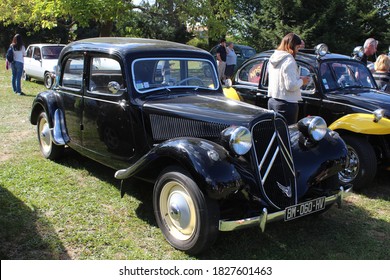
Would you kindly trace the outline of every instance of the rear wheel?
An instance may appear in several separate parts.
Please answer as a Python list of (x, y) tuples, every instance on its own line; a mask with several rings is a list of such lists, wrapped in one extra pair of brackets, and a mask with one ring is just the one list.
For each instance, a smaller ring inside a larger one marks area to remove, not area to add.
[(374, 149), (371, 145), (365, 138), (352, 135), (344, 135), (342, 137), (345, 142), (347, 146), (349, 159), (348, 164), (345, 169), (339, 172), (339, 180), (342, 185), (349, 184), (353, 184), (353, 188), (356, 190), (360, 190), (365, 187), (369, 187), (373, 180), (376, 174), (377, 168), (377, 161)]
[(38, 118), (37, 126), (37, 130), (38, 138), (40, 149), (42, 154), (45, 158), (53, 160), (61, 156), (63, 152), (64, 148), (64, 146), (57, 145), (53, 143), (48, 120), (47, 115), (45, 112), (41, 112)]
[(46, 72), (44, 76), (44, 84), (47, 89), (51, 89), (52, 85), (53, 85), (53, 80), (50, 73), (48, 72)]
[(153, 195), (153, 203), (155, 215), (158, 225), (166, 239), (173, 247), (191, 254), (196, 254), (210, 246), (216, 239), (218, 234), (219, 208), (217, 202), (206, 197), (201, 191), (196, 183), (186, 171), (179, 167), (169, 167), (162, 171), (155, 185)]

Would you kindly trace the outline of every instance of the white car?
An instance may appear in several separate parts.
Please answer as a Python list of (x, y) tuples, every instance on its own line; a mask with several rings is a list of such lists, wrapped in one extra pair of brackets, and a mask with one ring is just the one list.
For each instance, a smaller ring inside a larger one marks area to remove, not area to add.
[(43, 81), (46, 88), (51, 88), (54, 80), (55, 74), (55, 70), (60, 52), (64, 48), (65, 44), (32, 44), (27, 47), (26, 54), (24, 58), (24, 69), (23, 76), (24, 80), (31, 80), (31, 78), (39, 81)]

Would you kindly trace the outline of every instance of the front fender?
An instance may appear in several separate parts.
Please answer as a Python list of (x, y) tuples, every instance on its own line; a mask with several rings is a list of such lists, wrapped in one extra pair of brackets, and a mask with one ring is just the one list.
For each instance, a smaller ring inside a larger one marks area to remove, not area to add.
[(126, 169), (118, 170), (115, 174), (115, 178), (123, 180), (135, 176), (141, 172), (152, 170), (156, 173), (155, 166), (166, 167), (167, 163), (172, 164), (178, 164), (190, 172), (194, 179), (202, 190), (208, 194), (208, 196), (214, 199), (221, 199), (240, 189), (243, 184), (241, 176), (235, 166), (235, 159), (229, 155), (228, 151), (221, 146), (213, 142), (207, 140), (195, 138), (176, 138), (164, 142), (155, 147), (142, 157), (134, 164)]
[(241, 100), (236, 90), (232, 87), (223, 87), (223, 90), (224, 96), (230, 99), (236, 100), (239, 101)]
[(386, 118), (383, 118), (377, 122), (374, 122), (374, 115), (365, 113), (355, 113), (353, 114), (349, 114), (342, 117), (331, 124), (329, 128), (333, 130), (345, 130), (350, 131), (356, 133), (371, 135), (385, 135), (390, 134), (390, 120)]
[[(303, 142), (299, 140), (302, 136), (295, 126), (291, 131), (292, 150), (297, 177), (298, 192), (298, 197), (305, 195), (310, 188), (318, 186), (323, 181), (333, 176), (337, 176), (337, 173), (343, 169), (347, 160), (347, 147), (337, 132), (329, 130), (323, 139), (316, 143), (306, 146)], [(340, 186), (328, 186), (330, 187), (334, 187), (334, 190), (338, 190)]]

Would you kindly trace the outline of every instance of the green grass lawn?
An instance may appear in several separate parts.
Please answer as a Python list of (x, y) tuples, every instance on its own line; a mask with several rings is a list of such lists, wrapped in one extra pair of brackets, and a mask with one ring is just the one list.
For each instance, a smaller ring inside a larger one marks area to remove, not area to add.
[[(123, 198), (120, 198), (119, 181), (113, 177), (115, 171), (98, 164), (67, 149), (63, 159), (56, 162), (45, 160), (40, 154), (36, 134), (36, 127), (29, 124), (29, 114), (34, 96), (45, 89), (42, 83), (32, 82), (23, 82), (22, 89), (26, 96), (18, 96), (12, 93), (10, 72), (1, 67), (0, 72), (0, 230), (0, 259), (88, 259), (92, 260), (111, 259), (171, 260), (176, 259), (209, 259), (214, 260), (253, 259), (390, 259), (390, 171), (380, 171), (374, 185), (360, 194), (354, 194), (346, 199), (346, 203), (341, 210), (336, 207), (319, 217), (310, 217), (286, 223), (275, 223), (268, 226), (265, 233), (256, 228), (220, 234), (218, 240), (210, 250), (196, 257), (189, 256), (172, 248), (165, 240), (154, 220), (152, 205), (152, 186), (141, 182), (133, 182)], [(0, 64), (5, 65), (4, 59), (0, 59)]]

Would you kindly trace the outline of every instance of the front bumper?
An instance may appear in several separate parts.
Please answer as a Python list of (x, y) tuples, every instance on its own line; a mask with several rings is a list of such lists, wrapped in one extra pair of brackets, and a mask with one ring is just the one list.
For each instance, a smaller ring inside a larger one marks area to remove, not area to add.
[[(263, 210), (260, 216), (249, 218), (237, 220), (219, 220), (219, 231), (231, 231), (248, 227), (259, 226), (264, 233), (265, 227), (268, 223), (276, 221), (283, 220), (285, 216), (285, 210), (280, 211), (272, 213), (268, 213), (267, 208), (263, 208)], [(352, 190), (352, 186), (348, 186), (345, 188), (340, 186), (340, 191), (336, 194), (325, 198), (325, 205), (329, 205), (335, 203), (341, 208), (342, 202), (344, 198), (350, 194)]]

